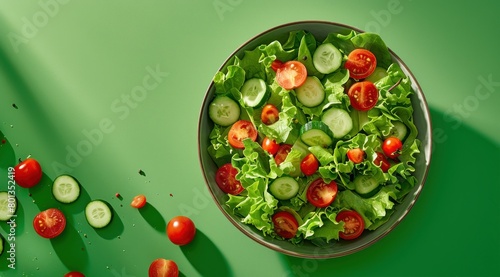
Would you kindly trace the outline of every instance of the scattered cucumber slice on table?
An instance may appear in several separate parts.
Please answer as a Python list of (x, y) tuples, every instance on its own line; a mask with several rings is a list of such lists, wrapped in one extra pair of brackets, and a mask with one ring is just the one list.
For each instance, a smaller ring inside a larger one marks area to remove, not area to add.
[(209, 116), (213, 122), (222, 126), (228, 126), (232, 124), (238, 120), (240, 115), (240, 108), (238, 103), (232, 99), (226, 96), (217, 96), (211, 103), (209, 107)]
[(296, 94), (298, 101), (307, 107), (313, 107), (317, 106), (322, 103), (325, 97), (325, 94), (323, 86), (318, 78), (314, 76), (309, 76), (304, 83), (299, 87), (295, 89)]
[(316, 146), (327, 147), (333, 144), (333, 135), (329, 127), (324, 123), (320, 121), (310, 121), (301, 127), (300, 135), (301, 133), (300, 138), (303, 142), (309, 146)]
[(298, 191), (299, 187), (299, 185), (297, 181), (293, 178), (288, 176), (283, 176), (276, 179), (270, 184), (269, 189), (270, 193), (276, 198), (280, 200), (286, 200), (290, 199), (296, 195)]
[(15, 213), (17, 209), (17, 199), (15, 196), (11, 195), (6, 191), (0, 191), (0, 221), (6, 221), (10, 219)]
[(93, 200), (86, 205), (85, 211), (85, 215), (88, 222), (93, 228), (103, 228), (107, 226), (111, 221), (113, 214), (110, 208), (107, 203), (101, 200)]
[(0, 235), (0, 256), (2, 255), (4, 248), (4, 239), (2, 235)]
[(361, 175), (359, 175), (355, 177), (353, 182), (354, 184), (355, 191), (359, 194), (364, 197), (370, 197), (374, 195), (378, 190), (377, 190), (379, 186), (378, 182), (371, 176)]
[(241, 89), (242, 98), (245, 104), (249, 107), (257, 108), (263, 106), (266, 102), (270, 95), (270, 91), (267, 88), (265, 81), (259, 78), (253, 78), (246, 81), (243, 85)]
[(319, 45), (313, 55), (313, 65), (319, 72), (324, 74), (328, 74), (333, 72), (339, 68), (342, 62), (343, 57), (341, 53), (333, 44), (329, 43), (326, 43)]
[(343, 137), (350, 132), (353, 127), (352, 119), (347, 111), (337, 108), (331, 108), (324, 112), (321, 121), (327, 125), (333, 133), (333, 137), (338, 139)]
[(56, 200), (62, 203), (71, 203), (77, 200), (80, 195), (80, 186), (78, 182), (74, 177), (67, 175), (60, 175), (54, 180), (52, 188), (52, 192)]

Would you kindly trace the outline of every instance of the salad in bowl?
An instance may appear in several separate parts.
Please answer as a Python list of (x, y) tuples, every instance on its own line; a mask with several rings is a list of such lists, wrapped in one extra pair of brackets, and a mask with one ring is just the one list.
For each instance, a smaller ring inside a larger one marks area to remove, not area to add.
[(254, 38), (231, 55), (215, 75), (207, 93), (200, 116), (199, 141), (200, 161), (210, 190), (219, 207), (235, 226), (259, 243), (286, 254), (305, 257), (320, 258), (341, 256), (365, 248), (389, 232), (406, 215), (421, 191), (430, 159), (430, 119), (425, 100), (417, 83), (407, 68), (387, 46), (379, 35), (360, 31), (347, 26), (325, 22), (299, 22), (274, 28)]

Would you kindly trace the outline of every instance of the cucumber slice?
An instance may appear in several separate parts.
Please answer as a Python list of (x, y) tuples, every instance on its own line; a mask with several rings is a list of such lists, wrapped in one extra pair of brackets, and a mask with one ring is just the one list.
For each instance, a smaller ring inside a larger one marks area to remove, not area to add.
[(80, 195), (80, 186), (77, 180), (71, 176), (67, 175), (60, 175), (54, 180), (52, 188), (52, 192), (56, 200), (62, 203), (67, 203), (65, 204), (71, 203), (77, 200)]
[(392, 122), (394, 126), (395, 127), (391, 128), (389, 135), (386, 137), (396, 137), (400, 140), (403, 141), (407, 134), (407, 128), (405, 124), (403, 122), (399, 121), (392, 121)]
[(241, 89), (242, 98), (244, 103), (249, 107), (257, 108), (263, 106), (266, 102), (270, 95), (270, 93), (264, 80), (257, 78), (253, 78), (246, 81), (243, 85)]
[(88, 224), (94, 228), (103, 228), (107, 226), (111, 222), (113, 215), (110, 208), (107, 203), (101, 200), (93, 200), (87, 204), (85, 210), (85, 214)]
[(209, 117), (213, 122), (222, 126), (228, 126), (232, 124), (238, 120), (240, 115), (240, 108), (238, 103), (230, 98), (226, 96), (217, 96), (211, 103), (209, 107)]
[(333, 133), (333, 137), (338, 139), (343, 137), (350, 132), (353, 127), (353, 122), (348, 112), (342, 109), (336, 108), (331, 108), (324, 112), (321, 121), (327, 125)]
[(298, 191), (299, 187), (299, 185), (297, 181), (293, 178), (288, 176), (284, 176), (276, 179), (269, 185), (269, 191), (276, 199), (281, 200), (286, 200), (290, 199), (296, 195)]
[(10, 194), (6, 191), (1, 191), (0, 194), (0, 221), (7, 221), (16, 213), (17, 207), (17, 201), (16, 197)]
[(315, 67), (319, 72), (324, 74), (328, 74), (333, 72), (339, 68), (342, 62), (342, 54), (333, 44), (329, 43), (324, 43), (317, 47), (317, 48), (313, 55), (313, 63)]
[(321, 82), (317, 77), (313, 76), (309, 76), (304, 83), (299, 87), (295, 89), (296, 94), (298, 101), (302, 103), (305, 107), (313, 107), (317, 106), (322, 103), (325, 97), (325, 94), (323, 86)]
[(378, 182), (372, 177), (371, 176), (361, 175), (357, 175), (353, 181), (354, 185), (355, 191), (359, 194), (364, 197), (370, 197), (374, 195), (378, 190), (377, 189), (379, 186)]
[(311, 121), (303, 125), (301, 129), (301, 135), (300, 137), (303, 142), (309, 146), (316, 146), (327, 147), (333, 144), (333, 135), (329, 127), (324, 123), (320, 121)]
[(383, 68), (377, 66), (373, 73), (366, 78), (365, 79), (366, 81), (370, 81), (373, 83), (374, 83), (383, 78), (387, 76), (388, 76), (387, 70)]

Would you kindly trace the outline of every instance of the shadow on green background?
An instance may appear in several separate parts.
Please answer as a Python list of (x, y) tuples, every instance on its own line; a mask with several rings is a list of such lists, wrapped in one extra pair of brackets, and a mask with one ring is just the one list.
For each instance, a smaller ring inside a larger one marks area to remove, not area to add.
[(204, 233), (197, 229), (196, 235), (193, 241), (187, 245), (181, 247), (182, 252), (201, 276), (232, 276), (232, 273), (226, 259), (225, 258), (222, 253), (217, 247)]
[(87, 267), (89, 260), (88, 254), (84, 243), (79, 233), (74, 227), (74, 222), (68, 218), (68, 221), (64, 231), (61, 235), (51, 240), (52, 245), (54, 250), (62, 263), (66, 266), (69, 271), (83, 271)]
[[(451, 118), (431, 107), (431, 113), (433, 128), (433, 151), (430, 169), (424, 188), (417, 202), (405, 219), (387, 236), (366, 249), (348, 256), (329, 260), (309, 260), (281, 255), (283, 261), (289, 271), (282, 276), (332, 276), (347, 276), (352, 273), (352, 268), (356, 268), (356, 276), (372, 276), (374, 272), (381, 272), (382, 267), (387, 267), (386, 276), (500, 276), (498, 257), (500, 250), (500, 238), (497, 233), (500, 228), (500, 207), (497, 203), (500, 192), (500, 181), (498, 157), (500, 157), (500, 146), (494, 142), (462, 122), (451, 122)], [(425, 262), (425, 266), (413, 266), (411, 261), (414, 256), (419, 256), (419, 263)]]
[(145, 206), (143, 208), (139, 209), (139, 211), (141, 215), (152, 228), (159, 232), (164, 234), (166, 231), (166, 222), (164, 218), (158, 210), (148, 202), (147, 202)]

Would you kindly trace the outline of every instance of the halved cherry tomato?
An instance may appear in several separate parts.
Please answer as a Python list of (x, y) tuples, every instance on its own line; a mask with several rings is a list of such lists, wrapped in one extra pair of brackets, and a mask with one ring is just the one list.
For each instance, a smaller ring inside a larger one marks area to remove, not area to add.
[(376, 152), (376, 156), (373, 162), (376, 166), (379, 166), (383, 172), (387, 172), (389, 170), (390, 166), (390, 164), (385, 155), (379, 152)]
[(336, 182), (332, 180), (329, 184), (325, 183), (321, 177), (312, 182), (309, 186), (307, 190), (307, 194), (306, 195), (309, 202), (313, 205), (320, 208), (326, 207), (330, 205), (335, 199), (337, 194), (338, 188)]
[(179, 273), (178, 267), (176, 263), (174, 261), (161, 258), (158, 258), (153, 261), (150, 265), (148, 272), (148, 276), (151, 277), (178, 277)]
[(63, 276), (66, 277), (85, 277), (85, 275), (79, 272), (74, 271), (72, 272), (67, 273)]
[(268, 104), (264, 106), (262, 111), (261, 114), (261, 121), (266, 125), (270, 125), (274, 123), (279, 120), (279, 111), (276, 106), (275, 106), (272, 104)]
[(304, 83), (307, 77), (307, 70), (305, 66), (301, 62), (297, 61), (286, 61), (282, 66), (277, 68), (276, 75), (276, 80), (280, 86), (287, 90), (291, 90), (300, 86)]
[(276, 72), (279, 68), (283, 66), (283, 62), (279, 60), (274, 60), (271, 64), (271, 68)]
[(363, 233), (365, 224), (363, 219), (360, 214), (353, 210), (344, 210), (337, 214), (336, 219), (337, 222), (344, 221), (344, 230), (339, 233), (340, 238), (347, 240), (351, 240), (357, 238)]
[(64, 230), (66, 225), (66, 219), (63, 213), (59, 210), (55, 208), (50, 208), (46, 210), (41, 212), (36, 215), (33, 221), (33, 226), (35, 231), (41, 236), (49, 239), (54, 238), (61, 234)]
[(15, 166), (15, 172), (14, 179), (16, 183), (20, 186), (24, 188), (30, 188), (34, 186), (39, 183), (42, 177), (43, 173), (40, 165), (36, 159), (32, 158), (28, 158)]
[(349, 149), (347, 153), (347, 157), (354, 163), (356, 164), (361, 163), (364, 159), (365, 152), (362, 149), (358, 148), (353, 148), (355, 149)]
[(318, 169), (319, 167), (319, 162), (315, 156), (311, 153), (307, 155), (306, 155), (302, 161), (301, 160), (300, 168), (303, 173), (307, 176), (313, 175)]
[(390, 158), (392, 159), (396, 159), (401, 153), (403, 145), (401, 141), (396, 137), (387, 137), (389, 138), (385, 139), (382, 145), (382, 151), (383, 149), (385, 155)]
[(275, 232), (280, 236), (286, 239), (294, 238), (296, 234), (298, 229), (298, 223), (296, 218), (290, 213), (286, 211), (280, 211), (273, 215), (272, 219), (274, 227)]
[(239, 180), (235, 179), (238, 172), (236, 168), (233, 167), (231, 163), (228, 163), (223, 165), (216, 171), (215, 180), (218, 186), (224, 193), (228, 193), (233, 195), (237, 195), (241, 193), (244, 189)]
[(170, 241), (175, 244), (180, 246), (188, 244), (194, 239), (196, 232), (196, 228), (192, 220), (185, 216), (176, 216), (171, 219), (167, 225), (167, 235)]
[(146, 204), (147, 203), (146, 196), (142, 194), (140, 194), (136, 196), (132, 199), (131, 206), (138, 209), (144, 207)]
[(288, 144), (281, 144), (275, 156), (275, 161), (277, 165), (280, 165), (286, 158), (288, 154), (291, 150), (292, 149), (292, 145)]
[(258, 133), (252, 122), (245, 120), (239, 120), (233, 124), (229, 131), (228, 136), (228, 141), (231, 146), (238, 149), (244, 149), (243, 140), (249, 138), (253, 141), (256, 141)]
[(358, 110), (363, 111), (367, 111), (373, 108), (377, 103), (379, 96), (378, 90), (376, 86), (372, 82), (368, 81), (358, 82), (353, 84), (349, 89), (348, 94), (352, 107)]
[(363, 79), (367, 77), (373, 73), (376, 68), (377, 64), (376, 58), (374, 54), (368, 50), (364, 49), (355, 49), (349, 54), (345, 63), (345, 68), (349, 70), (350, 76), (351, 77), (358, 80)]
[(278, 151), (280, 146), (276, 141), (267, 137), (265, 137), (262, 142), (262, 148), (270, 154), (274, 156)]

